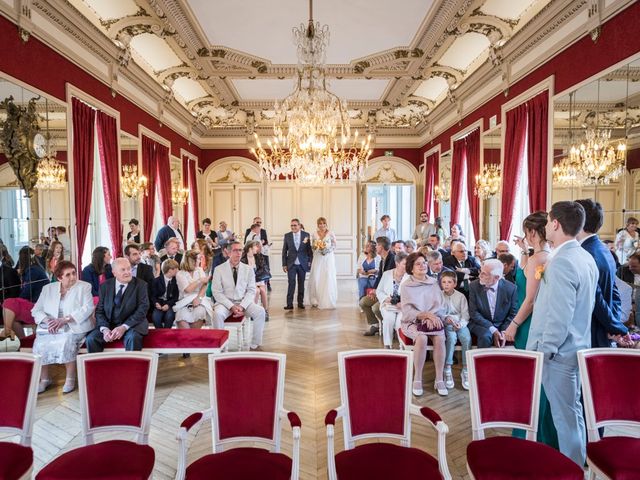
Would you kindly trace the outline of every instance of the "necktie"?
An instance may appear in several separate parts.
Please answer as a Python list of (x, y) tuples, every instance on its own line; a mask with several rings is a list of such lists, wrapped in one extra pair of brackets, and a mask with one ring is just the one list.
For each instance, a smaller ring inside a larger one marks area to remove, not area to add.
[(238, 276), (237, 267), (233, 267), (233, 275), (234, 285), (237, 285), (237, 278)]
[(114, 301), (115, 306), (117, 306), (117, 307), (121, 305), (123, 296), (123, 292), (125, 285), (123, 284), (121, 284), (117, 293), (115, 296)]

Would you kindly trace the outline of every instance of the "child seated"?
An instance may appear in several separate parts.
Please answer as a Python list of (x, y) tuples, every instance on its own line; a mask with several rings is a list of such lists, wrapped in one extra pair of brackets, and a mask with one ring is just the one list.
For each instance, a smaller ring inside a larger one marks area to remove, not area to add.
[(171, 328), (174, 322), (175, 314), (173, 307), (179, 299), (179, 292), (176, 277), (179, 267), (178, 263), (174, 260), (168, 259), (161, 264), (162, 274), (153, 280), (151, 291), (151, 303), (153, 307), (152, 314), (152, 320), (156, 328)]
[(451, 367), (453, 363), (453, 357), (457, 340), (459, 340), (462, 346), (462, 359), (463, 367), (461, 373), (461, 378), (462, 386), (465, 390), (469, 390), (468, 376), (466, 362), (466, 352), (471, 346), (471, 334), (468, 328), (469, 314), (467, 300), (463, 294), (455, 289), (457, 284), (456, 272), (446, 271), (441, 273), (440, 278), (440, 285), (443, 291), (445, 315), (446, 355), (444, 373), (445, 383), (447, 388), (453, 388), (454, 384)]

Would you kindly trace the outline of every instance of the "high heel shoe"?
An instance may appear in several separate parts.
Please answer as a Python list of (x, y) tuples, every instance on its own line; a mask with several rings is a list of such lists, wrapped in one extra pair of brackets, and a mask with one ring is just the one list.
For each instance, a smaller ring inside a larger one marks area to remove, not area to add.
[(11, 330), (7, 330), (3, 327), (0, 331), (0, 341), (4, 341), (7, 338), (11, 338), (12, 341), (15, 340), (15, 334), (16, 333)]
[(418, 381), (414, 381), (413, 384), (412, 388), (412, 392), (414, 396), (422, 396), (424, 392), (423, 389), (422, 382)]

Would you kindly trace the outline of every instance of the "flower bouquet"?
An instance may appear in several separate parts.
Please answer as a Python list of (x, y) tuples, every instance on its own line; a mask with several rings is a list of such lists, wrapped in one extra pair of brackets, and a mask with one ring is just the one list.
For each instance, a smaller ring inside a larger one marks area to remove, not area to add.
[(329, 250), (327, 242), (321, 239), (317, 239), (313, 242), (312, 246), (313, 250), (318, 251), (320, 254), (325, 255), (329, 252)]

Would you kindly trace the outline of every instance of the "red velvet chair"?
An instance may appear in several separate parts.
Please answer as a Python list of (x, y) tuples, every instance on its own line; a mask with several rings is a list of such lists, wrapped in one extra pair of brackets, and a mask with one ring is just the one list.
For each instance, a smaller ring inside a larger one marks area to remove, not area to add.
[[(467, 469), (472, 479), (479, 480), (513, 479), (544, 480), (584, 480), (584, 471), (570, 459), (549, 446), (536, 442), (540, 397), (543, 353), (513, 349), (501, 350), (491, 348), (466, 351), (469, 376), (471, 417), (473, 440), (467, 447)], [(495, 436), (485, 439), (485, 430), (490, 428), (516, 428), (526, 430), (526, 440), (509, 436)]]
[(41, 366), (39, 357), (26, 353), (2, 353), (0, 357), (0, 397), (2, 406), (0, 410), (0, 434), (20, 435), (20, 443), (0, 441), (0, 479), (6, 480), (31, 479), (33, 459), (33, 452), (30, 446)]
[[(191, 415), (183, 421), (177, 435), (179, 443), (179, 455), (176, 480), (189, 480), (220, 478), (232, 478), (236, 480), (250, 480), (261, 478), (272, 480), (298, 479), (301, 421), (295, 413), (286, 411), (283, 406), (285, 367), (286, 356), (282, 354), (255, 352), (249, 353), (234, 352), (209, 356), (209, 373), (211, 392), (211, 408)], [(212, 427), (213, 453), (205, 456), (186, 466), (188, 443), (188, 432), (194, 427), (210, 419)], [(280, 452), (280, 438), (281, 422), (285, 417), (289, 420), (293, 433), (293, 460)], [(255, 442), (269, 447), (270, 451), (262, 448), (248, 447), (239, 447), (223, 450), (226, 446), (238, 442)]]
[[(82, 431), (85, 445), (62, 454), (42, 469), (36, 476), (36, 480), (84, 480), (118, 478), (131, 480), (151, 478), (155, 460), (154, 450), (147, 445), (151, 419), (157, 369), (157, 354), (145, 352), (87, 354), (77, 357)], [(137, 442), (121, 440), (109, 440), (94, 444), (94, 435), (114, 431), (137, 433)]]
[[(328, 412), (325, 419), (328, 441), (328, 475), (330, 480), (341, 480), (356, 479), (379, 480), (397, 478), (451, 479), (446, 457), (445, 441), (448, 428), (437, 413), (429, 408), (411, 404), (412, 352), (376, 349), (339, 352), (338, 359), (341, 399), (341, 406)], [(410, 447), (411, 435), (411, 425), (410, 414), (425, 417), (438, 433), (438, 454), (437, 459), (422, 450)], [(335, 419), (343, 416), (343, 426), (345, 450), (336, 455), (334, 451), (334, 435)], [(356, 445), (359, 440), (380, 438), (399, 440), (401, 445), (381, 442)]]
[(235, 316), (231, 314), (225, 319), (224, 326), (225, 330), (235, 330), (237, 335), (237, 339), (238, 351), (249, 350), (249, 346), (247, 342), (249, 342), (251, 333), (250, 334), (251, 322), (245, 315)]
[(638, 461), (640, 454), (640, 439), (628, 436), (606, 436), (600, 440), (598, 429), (606, 426), (633, 428), (637, 434), (640, 424), (640, 405), (638, 401), (640, 390), (637, 380), (640, 369), (640, 351), (623, 349), (598, 348), (578, 352), (578, 357), (586, 417), (586, 423), (588, 435), (587, 452), (587, 463), (589, 467), (589, 478), (593, 480), (597, 476), (608, 479), (640, 479), (640, 465)]

